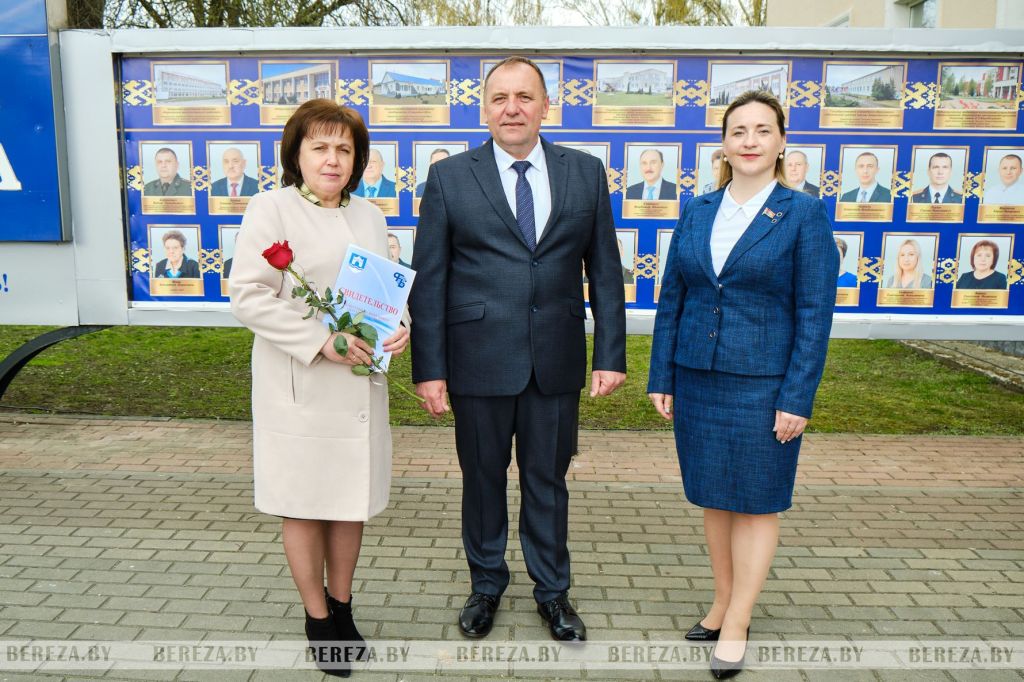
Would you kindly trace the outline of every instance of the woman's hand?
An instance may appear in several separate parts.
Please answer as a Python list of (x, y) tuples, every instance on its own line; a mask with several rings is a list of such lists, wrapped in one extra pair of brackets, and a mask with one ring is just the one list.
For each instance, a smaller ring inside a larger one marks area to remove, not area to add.
[(673, 407), (673, 396), (668, 394), (656, 393), (648, 393), (649, 397), (657, 412), (664, 418), (672, 421), (673, 417), (672, 411)]
[(409, 331), (404, 325), (400, 325), (397, 331), (390, 337), (384, 341), (383, 348), (384, 352), (390, 352), (394, 355), (399, 355), (407, 348), (410, 336)]
[[(333, 362), (350, 365), (370, 365), (374, 350), (364, 341), (352, 335), (336, 332), (331, 335), (320, 350), (321, 354), (327, 359)], [(344, 356), (338, 354), (334, 348), (334, 338), (340, 335), (344, 337), (348, 344), (348, 353)]]
[(777, 410), (776, 411), (776, 417), (773, 429), (776, 438), (779, 443), (784, 444), (800, 436), (803, 432), (808, 422), (807, 418)]

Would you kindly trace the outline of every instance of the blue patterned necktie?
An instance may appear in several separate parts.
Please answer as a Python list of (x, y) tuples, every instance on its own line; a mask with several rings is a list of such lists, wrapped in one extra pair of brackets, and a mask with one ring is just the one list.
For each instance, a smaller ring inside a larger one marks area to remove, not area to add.
[(512, 168), (517, 172), (518, 176), (515, 189), (516, 201), (516, 219), (520, 230), (531, 252), (536, 249), (536, 230), (534, 204), (531, 187), (526, 177), (526, 172), (531, 165), (529, 161), (517, 161), (512, 164)]
[(651, 186), (646, 187), (645, 195), (644, 199), (650, 201), (654, 200), (654, 193), (655, 187)]
[(372, 187), (372, 186), (367, 188), (368, 192), (369, 198), (376, 198), (377, 194), (377, 187)]

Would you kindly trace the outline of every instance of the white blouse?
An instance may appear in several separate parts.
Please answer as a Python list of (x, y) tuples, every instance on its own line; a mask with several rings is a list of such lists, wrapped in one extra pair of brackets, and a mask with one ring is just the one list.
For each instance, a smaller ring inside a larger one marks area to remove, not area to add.
[(710, 247), (714, 272), (719, 275), (731, 252), (740, 238), (760, 212), (765, 203), (777, 184), (777, 180), (773, 180), (768, 185), (741, 205), (731, 196), (731, 184), (727, 187), (715, 218), (710, 238)]

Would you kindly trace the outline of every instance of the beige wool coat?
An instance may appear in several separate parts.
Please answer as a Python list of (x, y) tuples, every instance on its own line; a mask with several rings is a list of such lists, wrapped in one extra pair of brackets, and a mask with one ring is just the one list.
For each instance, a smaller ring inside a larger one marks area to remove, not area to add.
[(252, 393), (255, 507), (271, 515), (306, 519), (364, 521), (385, 509), (389, 499), (392, 450), (386, 382), (353, 375), (350, 366), (329, 361), (318, 353), (331, 334), (319, 318), (302, 319), (308, 310), (302, 299), (291, 298), (291, 277), (272, 268), (261, 255), (272, 243), (287, 240), (294, 253), (294, 267), (321, 292), (334, 285), (347, 248), (351, 242), (387, 257), (387, 228), (383, 213), (366, 199), (354, 195), (346, 208), (323, 208), (303, 198), (295, 187), (288, 187), (254, 195), (250, 200), (238, 235), (229, 286), (231, 309), (236, 318), (255, 333), (252, 355)]

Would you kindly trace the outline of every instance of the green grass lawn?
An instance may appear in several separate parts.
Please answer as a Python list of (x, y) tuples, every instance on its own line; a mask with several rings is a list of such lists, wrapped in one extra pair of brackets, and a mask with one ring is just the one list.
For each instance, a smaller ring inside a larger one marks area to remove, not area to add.
[[(242, 419), (249, 419), (249, 354), (252, 335), (245, 329), (207, 328), (118, 327), (57, 344), (37, 357), (13, 382), (0, 404), (0, 408), (34, 408), (77, 413)], [(829, 359), (810, 430), (820, 432), (927, 434), (1024, 435), (1024, 397), (973, 373), (951, 369), (891, 341), (835, 340), (831, 344)], [(593, 429), (641, 429), (670, 427), (649, 406), (645, 388), (651, 337), (633, 336), (627, 346), (630, 375), (625, 386), (609, 398), (593, 399), (583, 395), (580, 425)], [(392, 421), (396, 424), (436, 424), (410, 399), (392, 388)], [(0, 326), (0, 357), (48, 328)], [(396, 358), (392, 369), (396, 379), (409, 383), (408, 355)]]

